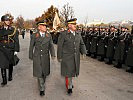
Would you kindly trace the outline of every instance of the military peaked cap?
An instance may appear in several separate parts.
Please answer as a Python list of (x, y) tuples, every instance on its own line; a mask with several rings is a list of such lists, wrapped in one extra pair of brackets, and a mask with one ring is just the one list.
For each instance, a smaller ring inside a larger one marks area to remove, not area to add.
[(68, 22), (66, 23), (71, 24), (76, 24), (77, 18), (74, 18), (66, 21)]

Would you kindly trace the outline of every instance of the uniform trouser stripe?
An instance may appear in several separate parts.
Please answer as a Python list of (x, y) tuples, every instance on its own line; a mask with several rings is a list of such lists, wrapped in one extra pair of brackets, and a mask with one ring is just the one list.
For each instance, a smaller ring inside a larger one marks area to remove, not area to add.
[(65, 79), (66, 83), (66, 88), (68, 89), (72, 89), (72, 77), (68, 77), (70, 78), (66, 77)]

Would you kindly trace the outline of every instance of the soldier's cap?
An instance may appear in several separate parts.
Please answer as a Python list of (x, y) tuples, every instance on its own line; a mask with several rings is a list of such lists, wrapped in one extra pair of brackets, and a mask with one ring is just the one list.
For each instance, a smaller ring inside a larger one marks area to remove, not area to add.
[(67, 24), (78, 24), (76, 23), (77, 19), (78, 18), (72, 18), (74, 19), (67, 20)]
[(39, 21), (35, 24), (38, 25), (42, 25), (47, 26), (46, 20), (42, 20), (44, 21)]
[(1, 17), (1, 21), (10, 21), (14, 19), (12, 15), (10, 14), (6, 14)]
[(130, 30), (126, 27), (121, 27), (121, 29)]

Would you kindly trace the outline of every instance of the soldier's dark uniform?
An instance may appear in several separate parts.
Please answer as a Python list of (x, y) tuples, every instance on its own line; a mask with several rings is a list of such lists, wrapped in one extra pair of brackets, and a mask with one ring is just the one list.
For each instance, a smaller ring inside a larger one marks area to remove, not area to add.
[(115, 62), (114, 60), (115, 64), (114, 62), (115, 67), (120, 68), (123, 66), (121, 65), (125, 62), (124, 61), (126, 50), (126, 44), (127, 46), (126, 41), (127, 32), (124, 31), (124, 32), (119, 33), (119, 35), (117, 39), (116, 47), (115, 48), (114, 58)]
[(87, 32), (86, 37), (86, 44), (87, 54), (89, 57), (90, 53), (91, 42), (92, 38), (93, 30), (92, 28), (89, 28), (89, 30), (87, 30), (86, 34)]
[[(116, 40), (117, 40), (115, 36), (115, 32), (114, 31), (110, 33), (109, 36), (107, 47), (106, 58), (107, 59), (106, 63), (111, 64), (113, 60), (115, 50)], [(113, 30), (113, 29), (112, 28), (112, 30)]]
[(99, 38), (97, 50), (97, 56), (101, 57), (98, 59), (102, 61), (103, 61), (106, 53), (106, 44), (108, 36), (107, 37), (107, 32), (103, 32), (105, 31), (101, 32), (101, 35), (97, 38)]
[[(133, 56), (133, 34), (132, 31), (130, 36), (129, 36), (127, 44), (128, 44), (128, 49), (127, 56), (125, 60), (125, 64), (128, 68), (127, 69), (128, 72), (133, 72), (133, 60), (132, 62)], [(132, 29), (133, 31), (133, 28)]]
[(94, 34), (92, 34), (92, 39), (91, 43), (90, 52), (92, 57), (96, 57), (97, 49), (98, 36), (97, 38), (98, 34), (99, 36), (99, 32), (96, 27), (95, 30)]
[[(11, 26), (8, 26), (6, 29), (3, 25), (0, 29), (0, 64), (1, 72), (3, 80), (4, 81), (0, 84), (3, 86), (7, 84), (7, 82), (6, 69), (9, 69), (8, 80), (11, 81), (12, 79), (13, 66), (13, 62), (14, 52), (19, 52), (19, 41), (18, 36), (19, 34), (16, 28)], [(1, 21), (3, 22), (10, 19), (10, 16), (8, 15), (4, 15), (3, 17), (2, 15)]]

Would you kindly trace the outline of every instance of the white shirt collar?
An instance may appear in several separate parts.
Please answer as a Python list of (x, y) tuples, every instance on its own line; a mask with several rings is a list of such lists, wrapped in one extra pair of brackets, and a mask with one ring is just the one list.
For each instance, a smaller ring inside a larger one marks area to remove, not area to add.
[(44, 34), (46, 33), (44, 32), (40, 32), (41, 37), (43, 33)]
[(7, 31), (8, 27), (8, 26), (4, 26), (4, 27)]
[(75, 31), (70, 30), (70, 31), (75, 37)]

